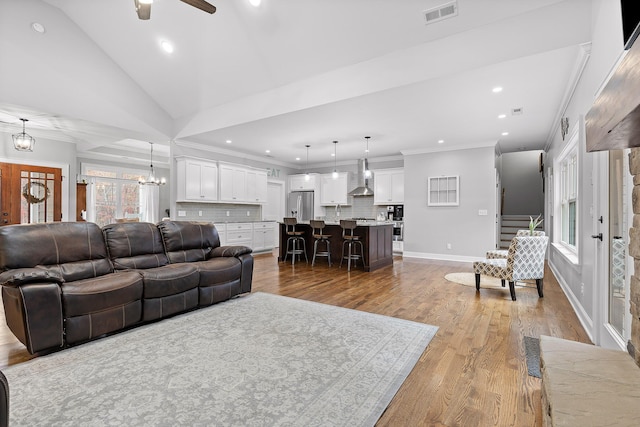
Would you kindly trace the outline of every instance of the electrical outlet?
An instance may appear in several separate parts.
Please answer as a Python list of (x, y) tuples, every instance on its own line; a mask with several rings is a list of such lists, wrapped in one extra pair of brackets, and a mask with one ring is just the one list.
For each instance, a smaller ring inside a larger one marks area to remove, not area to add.
[(230, 216), (230, 212), (228, 211), (226, 211), (226, 216), (229, 217)]
[(482, 209), (478, 211), (478, 215), (481, 216), (486, 216), (488, 215), (488, 211), (483, 209)]
[(585, 287), (584, 283), (581, 283), (580, 291), (582, 298), (584, 295), (584, 289)]
[(186, 211), (182, 210), (179, 210), (178, 212), (178, 216), (181, 217), (185, 217), (186, 215)]
[(250, 211), (247, 211), (247, 217), (251, 216), (250, 215)]
[(452, 249), (452, 245), (451, 243), (447, 243), (446, 248), (447, 246), (447, 250), (451, 250)]
[(198, 214), (201, 218), (203, 214), (201, 210), (199, 212), (198, 210)]

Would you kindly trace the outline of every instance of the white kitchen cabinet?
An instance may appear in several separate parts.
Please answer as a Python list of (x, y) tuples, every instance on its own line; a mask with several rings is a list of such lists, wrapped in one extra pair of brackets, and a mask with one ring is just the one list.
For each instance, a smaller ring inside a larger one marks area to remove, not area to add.
[(334, 179), (332, 174), (324, 174), (320, 176), (321, 188), (321, 196), (320, 198), (322, 206), (346, 205), (348, 201), (348, 195), (347, 197), (349, 178), (347, 172), (338, 173), (338, 177)]
[(275, 238), (276, 222), (254, 222), (253, 225), (253, 244), (252, 249), (255, 251), (269, 250), (273, 248), (275, 244)]
[(246, 202), (246, 175), (247, 169), (239, 166), (221, 163), (219, 166), (220, 174), (220, 194), (219, 200), (221, 201), (234, 203), (241, 202)]
[(176, 164), (177, 188), (176, 202), (214, 202), (218, 201), (218, 168), (217, 163), (199, 159), (182, 157), (177, 159)]
[(253, 247), (253, 223), (249, 222), (244, 223), (226, 223), (226, 245), (231, 246), (244, 246)]
[(297, 174), (295, 175), (289, 175), (289, 187), (290, 191), (311, 191), (315, 190), (317, 174), (309, 174), (309, 180), (306, 180), (306, 174)]
[(246, 170), (246, 188), (245, 193), (247, 203), (257, 203), (259, 204), (267, 202), (267, 172), (260, 170)]
[(374, 205), (387, 205), (404, 204), (404, 170), (402, 169), (375, 170), (374, 179)]

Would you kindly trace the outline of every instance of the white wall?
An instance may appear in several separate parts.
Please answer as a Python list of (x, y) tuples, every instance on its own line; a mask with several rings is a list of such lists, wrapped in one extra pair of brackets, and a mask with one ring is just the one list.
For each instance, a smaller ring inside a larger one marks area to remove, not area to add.
[[(594, 232), (594, 215), (600, 215), (594, 211), (594, 159), (602, 153), (586, 153), (584, 136), (583, 119), (591, 107), (600, 88), (606, 81), (607, 77), (622, 53), (623, 47), (620, 2), (611, 0), (593, 0), (592, 5), (592, 42), (590, 56), (574, 93), (562, 117), (569, 117), (570, 133), (577, 127), (580, 134), (580, 142), (578, 163), (579, 183), (579, 215), (578, 232), (579, 240), (578, 263), (573, 261), (552, 245), (549, 252), (549, 263), (575, 309), (588, 334), (594, 339), (595, 335), (594, 314), (595, 296), (600, 291), (594, 287), (608, 286), (605, 283), (594, 284), (595, 247), (596, 241), (590, 237)], [(561, 152), (569, 138), (563, 140), (558, 129), (554, 136), (547, 154), (546, 164), (552, 165), (554, 160)], [(545, 228), (551, 236), (553, 241), (558, 240), (551, 221), (545, 221)], [(545, 218), (550, 218), (549, 200), (547, 200)], [(545, 194), (549, 197), (550, 191)]]
[(506, 153), (502, 155), (501, 169), (501, 178), (502, 186), (505, 191), (503, 215), (530, 215), (534, 217), (544, 212), (544, 194), (542, 188), (542, 176), (539, 171), (539, 157), (542, 151), (524, 151), (520, 152)]
[[(404, 256), (467, 261), (484, 257), (484, 253), (489, 249), (495, 248), (496, 194), (495, 147), (485, 147), (483, 148), (410, 155), (405, 156), (404, 162), (405, 178), (405, 215)], [(427, 206), (427, 186), (428, 176), (460, 175), (460, 205), (453, 207), (439, 207)], [(478, 210), (487, 210), (487, 216), (478, 216)], [(451, 250), (447, 249), (447, 244), (451, 244)]]

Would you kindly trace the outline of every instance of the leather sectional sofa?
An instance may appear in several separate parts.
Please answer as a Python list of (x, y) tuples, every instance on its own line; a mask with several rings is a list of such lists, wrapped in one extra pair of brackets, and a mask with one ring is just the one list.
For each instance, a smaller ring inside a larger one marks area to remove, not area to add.
[(163, 221), (157, 224), (137, 222), (111, 224), (100, 229), (95, 223), (77, 222), (0, 226), (0, 281), (7, 325), (32, 354), (52, 351), (69, 345), (83, 342), (123, 329), (229, 299), (239, 294), (251, 291), (253, 260), (250, 248), (242, 246), (221, 246), (216, 228), (212, 223), (181, 221)]

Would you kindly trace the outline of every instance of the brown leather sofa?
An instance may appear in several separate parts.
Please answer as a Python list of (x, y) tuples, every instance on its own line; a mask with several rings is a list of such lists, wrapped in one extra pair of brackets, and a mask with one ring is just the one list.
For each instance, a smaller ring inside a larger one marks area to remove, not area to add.
[(49, 351), (88, 340), (142, 323), (163, 318), (198, 307), (222, 301), (251, 290), (253, 260), (250, 247), (221, 247), (215, 226), (210, 223), (164, 221), (156, 225), (148, 223), (128, 223), (112, 224), (100, 229), (95, 223), (57, 223), (18, 225), (0, 227), (0, 281), (7, 324), (16, 337), (33, 353)]

